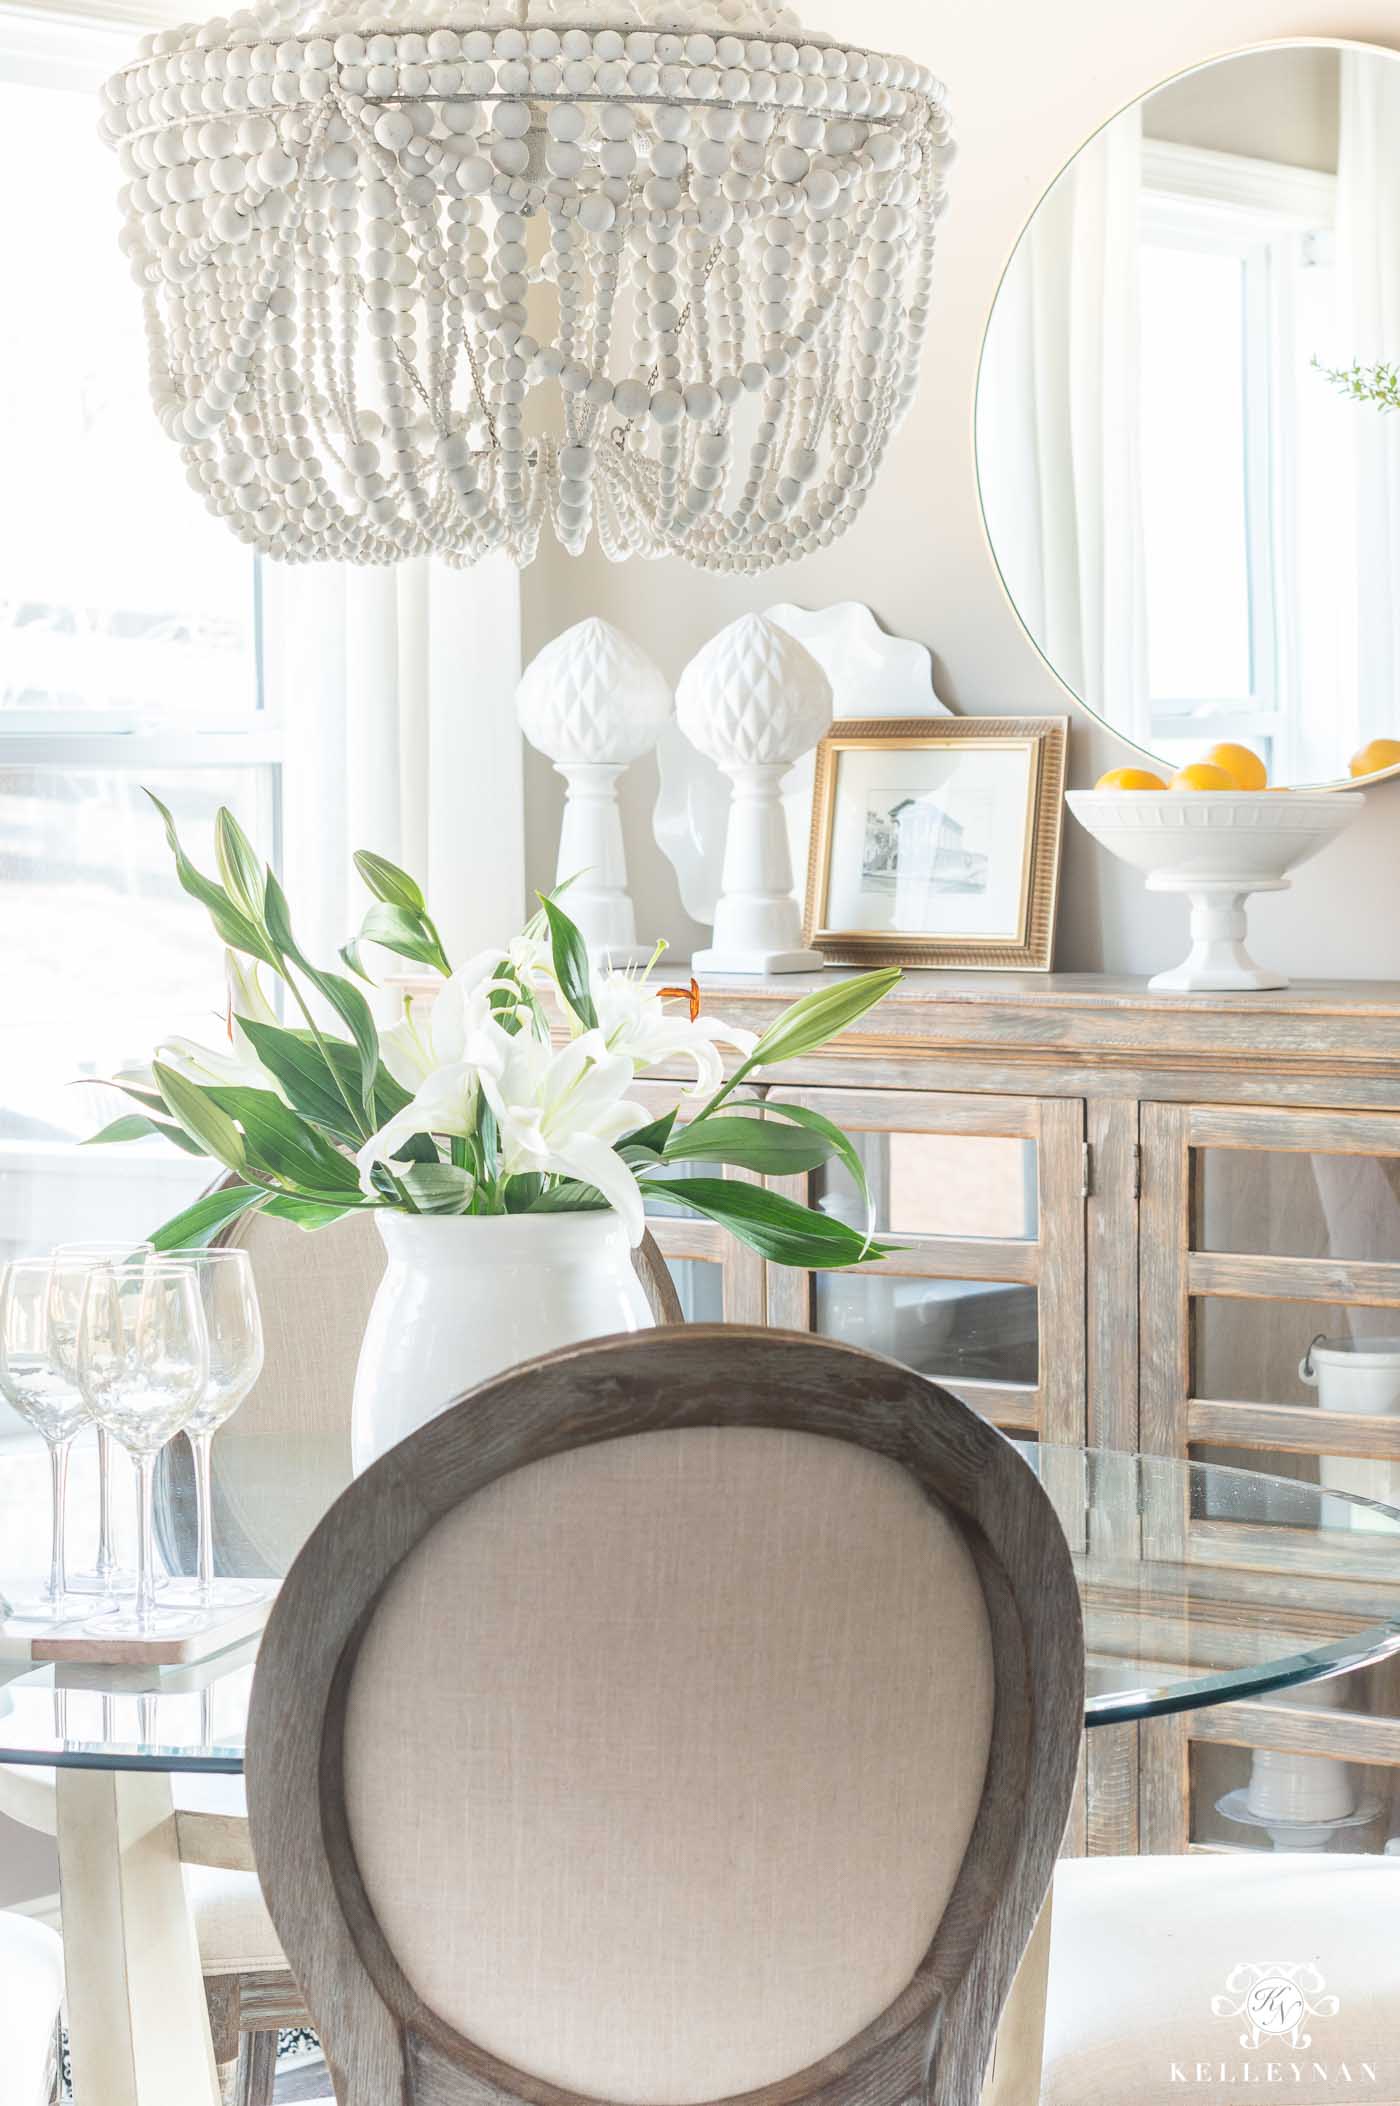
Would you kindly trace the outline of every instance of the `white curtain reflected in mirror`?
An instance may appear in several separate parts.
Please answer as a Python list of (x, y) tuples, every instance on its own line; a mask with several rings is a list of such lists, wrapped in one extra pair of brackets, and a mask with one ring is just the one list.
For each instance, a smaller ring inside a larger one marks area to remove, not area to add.
[(1400, 361), (1400, 56), (1357, 45), (1312, 41), (1243, 53), (1178, 76), (1112, 120), (1075, 157), (1038, 206), (1010, 262), (987, 332), (978, 396), (977, 449), (985, 518), (996, 558), (1023, 622), (1059, 677), (1091, 709), (1171, 771), (1226, 740), (1253, 746), (1278, 785), (1336, 781), (1372, 741), (1400, 738), (1400, 418), (1346, 394), (1337, 371)]

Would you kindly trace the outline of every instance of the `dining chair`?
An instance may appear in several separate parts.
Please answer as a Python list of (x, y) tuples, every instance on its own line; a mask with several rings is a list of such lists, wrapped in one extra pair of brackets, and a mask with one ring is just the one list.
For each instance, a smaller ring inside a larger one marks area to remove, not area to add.
[(1235, 2106), (1245, 2096), (1263, 2106), (1286, 2099), (1293, 2106), (1333, 2106), (1340, 2097), (1400, 2099), (1400, 1864), (1395, 1857), (1266, 1851), (1180, 1857), (1102, 1858), (1064, 1862), (1057, 1870), (1045, 2027), (1041, 2106), (1181, 2106)]
[(6, 2106), (57, 2106), (61, 2080), (61, 2044), (60, 2021), (64, 1984), (61, 1940), (52, 1929), (30, 1918), (0, 1912), (0, 2098)]
[[(351, 1480), (351, 1398), (360, 1343), (386, 1259), (371, 1217), (357, 1214), (313, 1235), (258, 1214), (246, 1215), (216, 1238), (216, 1246), (245, 1248), (251, 1255), (263, 1317), (266, 1356), (259, 1382), (213, 1443), (212, 1499), (219, 1569), (244, 1576), (281, 1575), (322, 1516)], [(215, 2047), (231, 2106), (269, 2106), (278, 2032), (308, 2025), (306, 2010), (262, 1903), (247, 1833), (246, 1800), (242, 1778), (181, 1776), (175, 1779), (177, 1825), (208, 1994)], [(193, 1571), (196, 1549), (192, 1472), (185, 1444), (176, 1442), (163, 1457), (157, 1515), (162, 1554), (174, 1571)], [(51, 1836), (57, 1830), (54, 1772), (46, 1767), (0, 1766), (0, 1813)], [(648, 1235), (634, 1258), (658, 1326), (683, 1322), (679, 1300), (660, 1251)]]
[(1003, 2004), (1047, 1891), (1071, 1802), (1082, 1720), (1083, 1636), (1069, 1550), (1048, 1499), (1017, 1453), (969, 1409), (897, 1364), (813, 1337), (709, 1325), (645, 1334), (563, 1351), (487, 1382), (393, 1450), (347, 1490), (300, 1553), (269, 1621), (255, 1677), (247, 1740), (250, 1828), (269, 1910), (322, 2038), (339, 2103), (686, 2106), (743, 2093), (776, 2106), (899, 2106), (916, 2099), (975, 2106)]

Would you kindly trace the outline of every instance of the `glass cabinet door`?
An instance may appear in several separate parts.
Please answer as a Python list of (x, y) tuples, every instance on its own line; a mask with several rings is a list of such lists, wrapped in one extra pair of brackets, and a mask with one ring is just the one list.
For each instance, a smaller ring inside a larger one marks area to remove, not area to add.
[(1182, 1454), (1293, 1476), (1380, 1501), (1400, 1503), (1400, 1115), (1148, 1105), (1143, 1115), (1142, 1268), (1142, 1446), (1150, 1452)]
[[(1288, 1575), (1303, 1630), (1311, 1613), (1371, 1618), (1400, 1575), (1365, 1501), (1400, 1506), (1400, 1114), (1148, 1104), (1142, 1107), (1140, 1446), (1306, 1482), (1358, 1499), (1334, 1502), (1329, 1528), (1305, 1537), (1291, 1521), (1291, 1493), (1280, 1486), (1274, 1508), (1246, 1523), (1226, 1511), (1143, 1513), (1157, 1555), (1176, 1553), (1189, 1580), (1205, 1562), (1233, 1573), (1240, 1588)], [(1144, 1849), (1255, 1848), (1379, 1850), (1400, 1827), (1400, 1679), (1392, 1662), (1266, 1702), (1236, 1705), (1143, 1729)]]
[[(768, 1321), (781, 1328), (811, 1329), (895, 1358), (938, 1381), (1004, 1429), (1071, 1444), (1084, 1440), (1084, 1136), (1081, 1104), (1028, 1099), (817, 1089), (783, 1096), (821, 1110), (853, 1137), (866, 1171), (875, 1230), (897, 1253), (884, 1261), (843, 1272), (799, 1274), (768, 1268)], [(838, 1164), (780, 1187), (860, 1229), (867, 1223), (867, 1205), (851, 1172)]]

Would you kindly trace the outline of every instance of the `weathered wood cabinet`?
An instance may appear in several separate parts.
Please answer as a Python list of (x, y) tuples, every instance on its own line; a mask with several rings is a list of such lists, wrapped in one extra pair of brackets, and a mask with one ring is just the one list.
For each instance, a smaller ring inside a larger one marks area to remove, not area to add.
[[(1282, 993), (1231, 997), (1150, 996), (1142, 983), (1096, 977), (915, 974), (838, 1044), (768, 1080), (822, 1109), (860, 1138), (883, 1229), (901, 1254), (859, 1276), (796, 1276), (766, 1267), (702, 1224), (662, 1218), (654, 1224), (691, 1314), (825, 1330), (909, 1361), (1018, 1435), (1228, 1461), (1400, 1499), (1400, 1416), (1323, 1409), (1299, 1368), (1314, 1338), (1400, 1335), (1400, 984), (1307, 984)], [(1361, 1765), (1376, 1819), (1346, 1834), (1344, 1847), (1379, 1850), (1400, 1825), (1400, 1721), (1384, 1668), (1305, 1700), (1238, 1704), (1090, 1736), (1087, 1846), (1155, 1851), (1269, 1845), (1263, 1834), (1229, 1827), (1214, 1810), (1218, 1795), (1245, 1777), (1253, 1748), (1338, 1757)], [(707, 982), (707, 1005), (759, 1031), (815, 981)], [(1257, 1552), (1228, 1519), (1193, 1517), (1217, 1553), (1246, 1565)], [(856, 1203), (845, 1175), (821, 1174), (805, 1196), (838, 1212)], [(1337, 1579), (1347, 1579), (1345, 1544), (1335, 1552)]]

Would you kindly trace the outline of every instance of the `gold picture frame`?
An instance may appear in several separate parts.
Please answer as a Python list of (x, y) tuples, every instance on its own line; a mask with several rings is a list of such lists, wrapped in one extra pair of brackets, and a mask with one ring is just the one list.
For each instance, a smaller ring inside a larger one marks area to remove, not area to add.
[[(1051, 968), (1060, 878), (1068, 717), (840, 721), (818, 748), (803, 941), (833, 964), (1046, 972)], [(955, 791), (964, 813), (975, 812), (984, 850), (965, 849), (968, 826), (955, 818), (951, 804), (931, 805), (928, 795), (936, 770), (913, 759), (931, 753), (1008, 759), (1006, 787), (997, 784), (995, 765), (967, 769), (967, 787)], [(906, 885), (902, 864), (913, 854), (918, 859), (909, 881), (931, 927), (856, 926)], [(846, 755), (865, 761), (844, 799), (842, 778)], [(842, 911), (832, 903), (838, 889), (850, 904)], [(917, 831), (906, 822), (916, 808), (921, 816)], [(874, 778), (871, 762), (879, 757), (882, 779)], [(936, 814), (936, 833), (929, 838), (929, 812)], [(902, 787), (924, 794), (898, 800)]]

